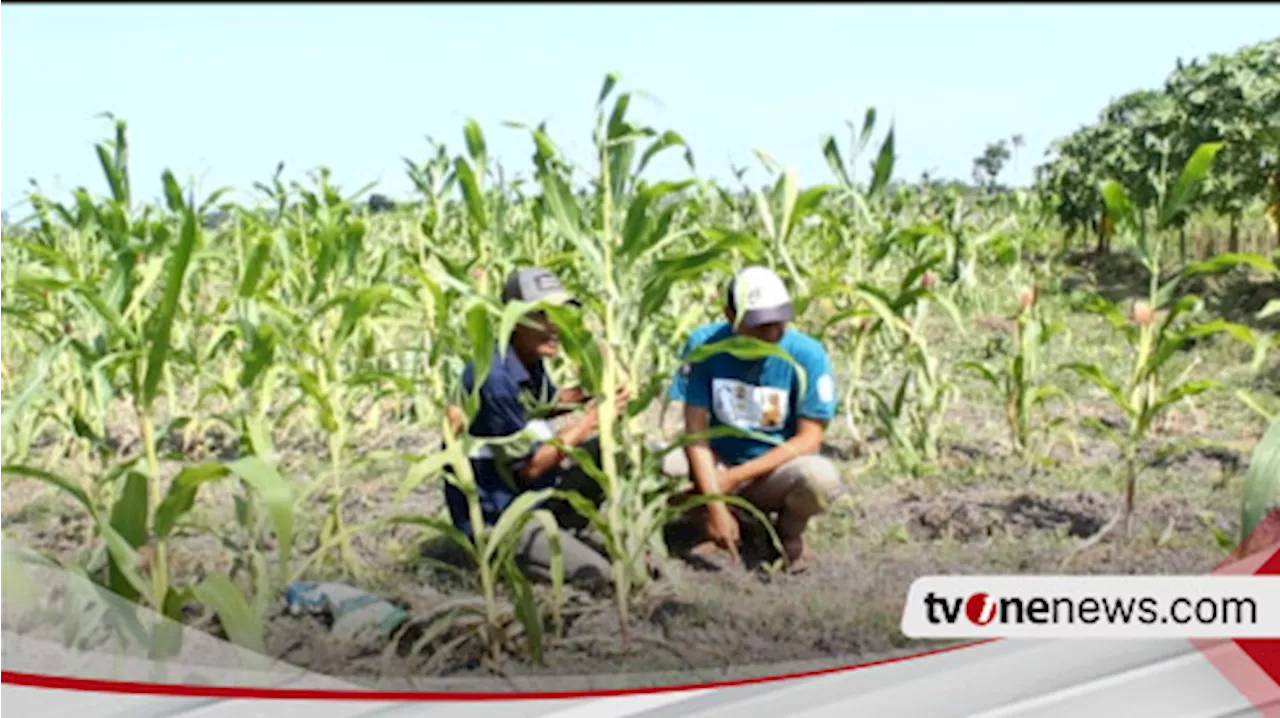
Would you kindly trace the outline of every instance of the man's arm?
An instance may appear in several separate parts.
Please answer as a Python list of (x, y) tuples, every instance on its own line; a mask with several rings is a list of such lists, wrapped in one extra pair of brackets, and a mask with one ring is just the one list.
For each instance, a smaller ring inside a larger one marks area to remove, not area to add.
[[(725, 494), (729, 490), (722, 483), (716, 460), (708, 439), (703, 438), (685, 448), (691, 476), (699, 492), (705, 495)], [(735, 560), (739, 560), (738, 545), (740, 538), (740, 529), (737, 520), (724, 502), (714, 501), (707, 504), (707, 535), (709, 540), (729, 551)], [(710, 410), (689, 402), (685, 409), (686, 428), (691, 434), (706, 432), (710, 423)]]
[(825, 426), (824, 422), (805, 417), (798, 417), (797, 430), (794, 436), (756, 458), (727, 470), (721, 474), (720, 482), (724, 491), (728, 492), (739, 486), (768, 475), (788, 461), (799, 456), (816, 453), (820, 450)]
[[(500, 392), (486, 392), (482, 390), (483, 406), (504, 425), (503, 431), (514, 433), (524, 430), (527, 425), (519, 406), (512, 398)], [(567, 454), (551, 443), (541, 443), (523, 462), (516, 474), (524, 481), (532, 483), (559, 464)], [(594, 405), (583, 416), (571, 421), (558, 433), (558, 438), (568, 446), (577, 446), (585, 442), (594, 432), (598, 424)], [(455, 433), (462, 431), (465, 420), (464, 412), (456, 404), (449, 404), (446, 413)]]
[(580, 386), (575, 386), (560, 391), (554, 398), (554, 403), (548, 413), (548, 417), (558, 417), (570, 413), (575, 409), (584, 405), (591, 401), (592, 397)]
[[(530, 482), (534, 481), (559, 464), (569, 454), (552, 444), (542, 442), (517, 473), (524, 480)], [(599, 425), (599, 404), (593, 400), (583, 415), (570, 423), (558, 433), (559, 440), (569, 447), (575, 447), (584, 443), (597, 432)], [(625, 387), (618, 387), (615, 398), (614, 411), (619, 414), (624, 413), (631, 394)]]
[[(685, 435), (705, 434), (709, 429), (711, 422), (711, 407), (712, 403), (711, 388), (712, 380), (709, 365), (705, 362), (690, 366), (682, 371), (684, 379), (681, 383)], [(689, 476), (699, 492), (705, 495), (727, 493), (727, 489), (722, 485), (718, 464), (709, 440), (704, 437), (686, 445), (684, 450), (689, 464)]]
[[(523, 480), (532, 483), (562, 462), (567, 454), (554, 444), (542, 442), (516, 474)], [(557, 438), (567, 446), (574, 447), (581, 445), (593, 434), (598, 426), (597, 408), (593, 405), (584, 415), (561, 430)]]
[[(716, 460), (708, 439), (700, 438), (696, 442), (686, 445), (685, 450), (688, 460), (690, 476), (698, 491), (704, 495), (728, 493), (720, 484)], [(707, 432), (710, 424), (710, 412), (705, 408), (687, 404), (684, 409), (685, 429), (688, 434), (697, 434)]]

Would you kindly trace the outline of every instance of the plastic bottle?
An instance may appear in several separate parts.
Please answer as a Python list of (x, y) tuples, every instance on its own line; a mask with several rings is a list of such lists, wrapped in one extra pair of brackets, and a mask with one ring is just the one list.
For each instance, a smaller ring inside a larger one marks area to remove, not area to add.
[(388, 601), (357, 588), (339, 583), (319, 583), (300, 581), (290, 585), (285, 593), (289, 612), (293, 615), (304, 613), (327, 613), (334, 618), (330, 633), (340, 638), (350, 638), (362, 630), (372, 628), (381, 636), (387, 635), (409, 617), (406, 611)]

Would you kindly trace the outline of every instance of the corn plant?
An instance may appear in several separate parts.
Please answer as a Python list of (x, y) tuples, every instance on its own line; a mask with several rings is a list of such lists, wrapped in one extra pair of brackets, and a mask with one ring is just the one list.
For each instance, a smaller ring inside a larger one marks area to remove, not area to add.
[[(551, 224), (547, 230), (587, 260), (569, 280), (588, 291), (580, 292), (584, 306), (581, 314), (557, 307), (548, 312), (559, 328), (566, 355), (582, 369), (578, 379), (587, 394), (600, 397), (599, 462), (579, 449), (564, 447), (600, 485), (604, 501), (597, 507), (574, 493), (563, 497), (598, 530), (613, 563), (614, 592), (623, 643), (629, 640), (629, 604), (633, 588), (644, 588), (649, 578), (644, 554), (659, 548), (657, 530), (669, 516), (666, 510), (673, 488), (656, 477), (660, 464), (646, 441), (640, 415), (659, 393), (679, 359), (658, 345), (670, 342), (663, 316), (671, 295), (681, 282), (697, 279), (712, 271), (731, 271), (735, 252), (754, 260), (763, 253), (758, 239), (732, 230), (678, 228), (679, 193), (693, 184), (689, 181), (642, 184), (640, 176), (648, 162), (661, 151), (686, 144), (678, 134), (634, 126), (625, 119), (632, 95), (619, 94), (607, 119), (602, 107), (617, 83), (617, 75), (607, 76), (599, 97), (595, 142), (600, 173), (591, 180), (592, 193), (579, 201), (570, 191), (571, 175), (543, 127), (529, 129), (535, 144), (536, 175)], [(625, 385), (633, 396), (618, 422), (613, 403), (617, 388)], [(687, 328), (698, 311), (696, 307), (675, 323)], [(685, 160), (693, 168), (692, 154), (686, 151)], [(784, 218), (781, 232), (787, 231), (790, 219)], [(650, 140), (641, 152), (639, 143)]]
[[(402, 482), (396, 501), (397, 505), (426, 478), (439, 475), (465, 495), (472, 534), (470, 538), (447, 519), (399, 514), (364, 528), (395, 524), (416, 526), (440, 534), (460, 548), (476, 571), (480, 600), (455, 602), (430, 621), (412, 647), (415, 652), (455, 628), (469, 629), (449, 644), (450, 649), (469, 636), (479, 637), (489, 662), (496, 666), (504, 654), (518, 651), (510, 627), (514, 619), (521, 627), (525, 650), (536, 663), (542, 661), (544, 630), (541, 613), (527, 579), (515, 565), (514, 550), (527, 521), (539, 521), (553, 546), (553, 612), (558, 618), (563, 592), (563, 568), (558, 549), (558, 528), (550, 512), (538, 506), (554, 495), (550, 490), (523, 492), (491, 527), (485, 524), (469, 456), (482, 447), (518, 454), (529, 448), (531, 437), (521, 436), (482, 440), (465, 433), (480, 407), (480, 391), (497, 355), (505, 355), (510, 333), (529, 311), (542, 306), (517, 303), (503, 308), (469, 282), (467, 276), (455, 277), (451, 268), (436, 276), (416, 269), (424, 312), (420, 325), (430, 328), (425, 360), (432, 369), (427, 387), (427, 402), (435, 406), (455, 405), (461, 409), (458, 418), (441, 411), (433, 417), (442, 437), (443, 447), (424, 456), (405, 457), (414, 462)], [(474, 383), (471, 392), (461, 392), (446, 376), (460, 377), (464, 356), (474, 364)], [(454, 338), (454, 316), (464, 316), (466, 344)], [(509, 610), (500, 599), (498, 589), (505, 586), (515, 603)], [(473, 178), (465, 176), (459, 183), (465, 193)]]
[(928, 315), (927, 308), (931, 302), (941, 305), (956, 325), (961, 326), (960, 314), (952, 302), (934, 290), (937, 279), (930, 268), (936, 261), (936, 257), (912, 268), (898, 283), (896, 297), (867, 286), (862, 288), (878, 298), (880, 305), (899, 318), (898, 324), (905, 329), (896, 336), (886, 335), (886, 339), (897, 339), (890, 355), (897, 365), (906, 364), (893, 394), (887, 398), (880, 390), (868, 389), (880, 428), (888, 440), (899, 464), (912, 474), (927, 473), (935, 468), (940, 455), (941, 431), (950, 402), (958, 390), (949, 375), (949, 370), (931, 350), (923, 330)]
[[(1019, 308), (1013, 319), (1015, 324), (1014, 349), (1010, 352), (1001, 341), (997, 350), (1004, 360), (994, 368), (983, 363), (970, 361), (962, 362), (958, 365), (975, 373), (1004, 398), (1005, 416), (1013, 449), (1024, 456), (1032, 449), (1033, 427), (1033, 412), (1052, 398), (1070, 402), (1067, 396), (1059, 386), (1046, 383), (1042, 371), (1042, 357), (1055, 336), (1066, 330), (1062, 322), (1046, 322), (1037, 311), (1035, 286), (1028, 286), (1018, 293)], [(1060, 425), (1063, 419), (1050, 421), (1051, 425)]]
[[(1192, 380), (1187, 378), (1195, 362), (1176, 377), (1172, 376), (1170, 362), (1190, 340), (1225, 331), (1251, 344), (1256, 342), (1248, 328), (1220, 320), (1179, 326), (1178, 319), (1201, 309), (1202, 301), (1193, 295), (1171, 300), (1177, 281), (1160, 284), (1160, 248), (1155, 234), (1148, 234), (1141, 209), (1133, 207), (1124, 188), (1112, 180), (1101, 189), (1118, 231), (1137, 234), (1136, 249), (1150, 276), (1148, 298), (1135, 302), (1128, 319), (1114, 302), (1093, 294), (1081, 307), (1107, 319), (1134, 350), (1126, 374), (1120, 379), (1096, 364), (1069, 363), (1062, 366), (1104, 390), (1126, 417), (1127, 425), (1121, 434), (1093, 417), (1085, 421), (1113, 441), (1121, 453), (1124, 478), (1124, 504), (1121, 512), (1080, 548), (1096, 543), (1123, 520), (1123, 535), (1128, 536), (1136, 482), (1142, 470), (1137, 450), (1157, 419), (1180, 401), (1221, 385), (1213, 380)], [(1165, 228), (1203, 179), (1220, 144), (1203, 144), (1183, 169), (1176, 183), (1170, 189), (1161, 188), (1157, 199), (1155, 230)]]
[[(168, 544), (180, 519), (190, 510), (201, 483), (236, 476), (266, 503), (277, 537), (282, 566), (287, 566), (291, 546), (293, 513), (291, 488), (269, 465), (252, 456), (227, 465), (209, 464), (185, 467), (163, 491), (157, 444), (155, 400), (165, 384), (173, 407), (173, 384), (170, 378), (172, 337), (193, 256), (204, 241), (201, 218), (211, 201), (202, 206), (184, 197), (171, 172), (163, 175), (166, 202), (180, 223), (176, 236), (162, 220), (150, 220), (150, 210), (135, 220), (131, 204), (124, 122), (118, 120), (114, 154), (103, 144), (96, 148), (113, 195), (101, 204), (81, 203), (84, 219), (77, 228), (94, 232), (112, 249), (116, 263), (104, 286), (90, 276), (44, 282), (45, 286), (67, 295), (86, 308), (84, 318), (98, 333), (92, 344), (73, 342), (78, 350), (113, 388), (116, 375), (124, 373), (124, 389), (138, 418), (144, 456), (107, 465), (93, 483), (105, 489), (106, 501), (98, 501), (75, 480), (45, 470), (20, 464), (5, 465), (3, 473), (41, 481), (55, 487), (86, 510), (105, 542), (104, 550), (89, 558), (88, 569), (104, 587), (130, 600), (136, 600), (172, 619), (180, 619), (183, 605), (193, 597), (216, 611), (233, 639), (261, 648), (261, 626), (250, 620), (243, 594), (223, 576), (210, 576), (197, 586), (178, 588), (169, 567)], [(175, 632), (153, 635), (153, 653), (164, 656), (174, 650)], [(269, 582), (265, 570), (258, 571), (255, 604), (265, 610)], [(146, 297), (162, 278), (160, 303), (144, 318), (141, 308)]]

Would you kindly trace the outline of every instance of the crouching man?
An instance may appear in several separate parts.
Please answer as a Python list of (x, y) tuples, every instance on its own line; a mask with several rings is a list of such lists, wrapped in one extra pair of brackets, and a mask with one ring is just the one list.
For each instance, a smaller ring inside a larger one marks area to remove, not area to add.
[[(739, 335), (775, 344), (802, 366), (808, 378), (803, 393), (794, 366), (777, 356), (748, 361), (723, 352), (679, 369), (669, 396), (684, 403), (685, 431), (694, 435), (719, 426), (733, 426), (761, 437), (725, 436), (688, 445), (682, 456), (674, 451), (663, 466), (666, 473), (677, 476), (688, 472), (698, 493), (738, 495), (770, 516), (783, 545), (788, 571), (803, 571), (813, 558), (804, 534), (810, 519), (823, 510), (842, 488), (835, 464), (819, 454), (826, 425), (836, 414), (836, 391), (828, 354), (819, 341), (786, 325), (794, 315), (789, 294), (779, 275), (762, 266), (743, 269), (730, 283), (724, 320), (695, 330), (685, 348), (685, 352)], [(706, 505), (707, 539), (736, 556), (740, 539), (738, 520), (727, 504), (717, 501)]]
[[(565, 411), (569, 404), (587, 404), (584, 412), (565, 421), (557, 436), (567, 446), (581, 448), (597, 456), (598, 406), (575, 387), (560, 393), (547, 373), (543, 360), (555, 356), (560, 348), (557, 329), (543, 311), (530, 313), (513, 331), (506, 355), (495, 354), (489, 372), (479, 391), (480, 407), (467, 431), (474, 437), (508, 437), (523, 433), (533, 438), (531, 444), (514, 451), (508, 446), (482, 446), (469, 457), (485, 524), (491, 527), (519, 495), (527, 491), (551, 488), (577, 491), (598, 504), (602, 496), (598, 486), (580, 467), (572, 466), (566, 453), (548, 441), (556, 435), (547, 417)], [(610, 560), (575, 533), (586, 527), (587, 521), (562, 500), (546, 502), (560, 525), (559, 542), (566, 580), (592, 591), (609, 591), (612, 581)], [(536, 268), (515, 271), (504, 286), (503, 301), (543, 302), (554, 305), (574, 303), (555, 275), (544, 269)], [(522, 570), (534, 580), (550, 580), (552, 551), (551, 539), (538, 521), (530, 520), (519, 538), (516, 558)], [(447, 481), (444, 494), (452, 522), (469, 537), (473, 536), (466, 496)], [(463, 378), (464, 390), (471, 392), (474, 386), (474, 364), (467, 364)], [(614, 402), (620, 412), (630, 397), (621, 389)], [(456, 425), (462, 425), (462, 412), (455, 406), (448, 409)]]

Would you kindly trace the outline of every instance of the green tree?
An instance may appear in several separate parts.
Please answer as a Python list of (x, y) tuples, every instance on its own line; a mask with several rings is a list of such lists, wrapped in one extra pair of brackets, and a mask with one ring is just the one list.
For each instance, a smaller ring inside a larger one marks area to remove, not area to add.
[(996, 189), (996, 181), (1006, 162), (1011, 156), (1007, 140), (1002, 139), (997, 142), (988, 144), (982, 155), (973, 159), (973, 178), (976, 184), (990, 191)]
[(1181, 152), (1185, 153), (1204, 142), (1221, 142), (1225, 145), (1217, 162), (1218, 170), (1206, 187), (1205, 201), (1230, 220), (1229, 251), (1239, 252), (1239, 222), (1246, 208), (1266, 192), (1269, 180), (1278, 172), (1276, 154), (1264, 139), (1268, 130), (1280, 128), (1280, 43), (1278, 39), (1245, 48), (1232, 55), (1212, 55), (1204, 62), (1180, 63), (1166, 83), (1165, 92), (1177, 105), (1182, 121), (1175, 139)]
[(1190, 216), (1208, 207), (1230, 218), (1230, 251), (1239, 251), (1238, 223), (1247, 206), (1267, 197), (1269, 214), (1280, 215), (1280, 176), (1280, 150), (1268, 140), (1280, 132), (1280, 38), (1241, 49), (1232, 55), (1213, 55), (1203, 62), (1179, 63), (1161, 89), (1132, 91), (1108, 104), (1096, 121), (1051, 144), (1048, 161), (1036, 168), (1036, 188), (1042, 199), (1052, 205), (1069, 238), (1084, 227), (1097, 234), (1099, 253), (1108, 252), (1111, 229), (1098, 186), (1107, 178), (1120, 182), (1137, 208), (1151, 208), (1155, 200), (1155, 179), (1164, 169), (1183, 165), (1202, 144), (1221, 141), (1223, 149), (1214, 174), (1197, 200), (1186, 205), (1164, 225), (1181, 231)]

